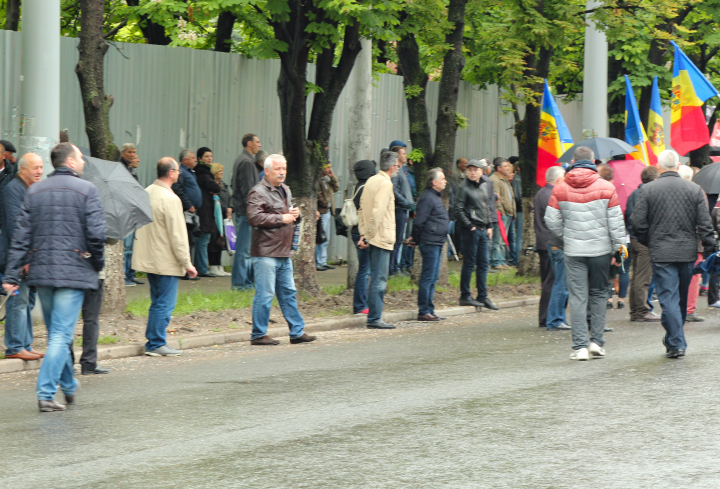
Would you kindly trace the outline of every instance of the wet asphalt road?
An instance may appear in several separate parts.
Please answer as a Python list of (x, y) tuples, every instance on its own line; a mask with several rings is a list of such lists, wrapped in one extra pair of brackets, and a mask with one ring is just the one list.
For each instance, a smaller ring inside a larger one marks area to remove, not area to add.
[(450, 319), (442, 324), (405, 323), (395, 332), (348, 330), (324, 333), (316, 343), (262, 348), (244, 344), (187, 351), (181, 358), (131, 358), (104, 363), (115, 370), (107, 376), (83, 377), (77, 405), (64, 413), (38, 414), (34, 392), (35, 373), (0, 375), (0, 487), (147, 488), (446, 488), (539, 488), (594, 487), (613, 488), (720, 487), (720, 359), (720, 313), (700, 310), (709, 321), (688, 326), (688, 356), (680, 360), (664, 359), (660, 325), (629, 323), (626, 311), (612, 311), (608, 318), (617, 331), (607, 334), (607, 358), (583, 362), (570, 362), (570, 333), (550, 333), (535, 326), (536, 306)]

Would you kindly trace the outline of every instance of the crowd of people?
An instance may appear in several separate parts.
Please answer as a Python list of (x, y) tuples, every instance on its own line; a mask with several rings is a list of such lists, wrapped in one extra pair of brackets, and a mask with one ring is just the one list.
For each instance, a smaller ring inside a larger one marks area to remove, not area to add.
[[(567, 170), (560, 166), (548, 168), (545, 187), (534, 197), (534, 221), (542, 283), (538, 325), (549, 330), (572, 330), (572, 360), (604, 356), (605, 310), (612, 307), (613, 279), (618, 276), (618, 308), (622, 308), (629, 287), (631, 321), (661, 322), (667, 333), (663, 339), (668, 358), (681, 358), (687, 350), (682, 328), (686, 320), (703, 320), (694, 313), (701, 288), (698, 265), (714, 251), (715, 241), (707, 197), (692, 180), (692, 170), (679, 164), (678, 154), (668, 150), (659, 155), (659, 166), (643, 169), (641, 186), (630, 195), (624, 215), (613, 182), (613, 169), (595, 160), (591, 149), (579, 146)], [(251, 344), (267, 346), (280, 344), (267, 334), (272, 301), (276, 296), (289, 328), (290, 344), (313, 342), (317, 337), (305, 333), (305, 322), (298, 308), (292, 262), (301, 216), (286, 182), (287, 162), (283, 155), (263, 153), (258, 135), (248, 134), (242, 138), (243, 151), (233, 164), (230, 189), (223, 182), (224, 166), (213, 162), (212, 149), (183, 150), (177, 159), (163, 156), (156, 164), (157, 179), (147, 189), (153, 220), (125, 239), (125, 284), (131, 286), (144, 283), (135, 276), (135, 270), (146, 273), (151, 300), (146, 329), (146, 356), (175, 356), (182, 353), (167, 344), (167, 328), (176, 305), (179, 281), (222, 275), (223, 220), (233, 217), (237, 238), (230, 283), (233, 290), (254, 289)], [(50, 152), (54, 172), (43, 181), (43, 159), (30, 152), (15, 162), (11, 143), (1, 140), (4, 158), (0, 176), (0, 266), (4, 291), (9, 294), (5, 332), (6, 357), (29, 361), (43, 358), (37, 389), (40, 412), (63, 411), (66, 406), (54, 400), (58, 385), (71, 405), (79, 382), (74, 377), (72, 343), (78, 316), (83, 316), (82, 375), (109, 373), (97, 363), (97, 344), (103, 287), (105, 245), (116, 242), (107, 237), (102, 203), (95, 185), (81, 179), (85, 163), (80, 149), (65, 141)], [(379, 163), (365, 159), (353, 165), (357, 184), (351, 189), (353, 212), (343, 212), (350, 237), (356, 245), (359, 267), (354, 287), (353, 313), (366, 316), (367, 329), (392, 329), (397, 326), (382, 320), (388, 276), (410, 272), (416, 247), (422, 256), (418, 295), (418, 321), (441, 321), (433, 301), (446, 243), (462, 255), (459, 305), (497, 310), (487, 293), (487, 272), (517, 264), (522, 248), (522, 190), (517, 161), (507, 158), (458, 160), (448, 179), (441, 167), (426, 172), (423, 192), (418, 197), (413, 162), (407, 159), (406, 144), (396, 140), (380, 153)], [(324, 166), (318, 182), (317, 228), (324, 231), (325, 241), (319, 241), (315, 253), (317, 271), (327, 271), (327, 242), (339, 183), (330, 165)], [(46, 352), (34, 350), (31, 312), (39, 296), (49, 337)], [(135, 145), (123, 144), (119, 161), (135, 179), (139, 161)], [(662, 305), (662, 317), (653, 313), (652, 289)], [(718, 303), (716, 286), (708, 299)], [(571, 322), (565, 316), (569, 304)]]

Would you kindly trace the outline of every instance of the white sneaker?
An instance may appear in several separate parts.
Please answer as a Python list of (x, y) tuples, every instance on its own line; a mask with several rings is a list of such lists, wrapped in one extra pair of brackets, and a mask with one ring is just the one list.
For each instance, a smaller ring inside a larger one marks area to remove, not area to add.
[(720, 301), (717, 302), (712, 304), (709, 304), (709, 307), (720, 308)]
[(588, 349), (590, 354), (595, 357), (601, 357), (605, 356), (605, 352), (604, 348), (601, 347), (593, 342), (591, 342)]
[(586, 348), (582, 348), (578, 350), (574, 350), (570, 357), (571, 360), (585, 361), (589, 359), (588, 349)]

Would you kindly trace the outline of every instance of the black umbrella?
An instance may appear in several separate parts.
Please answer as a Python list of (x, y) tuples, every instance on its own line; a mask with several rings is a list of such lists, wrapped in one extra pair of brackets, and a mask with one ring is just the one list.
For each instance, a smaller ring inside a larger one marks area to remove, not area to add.
[(597, 159), (609, 158), (618, 155), (631, 153), (637, 151), (634, 147), (619, 139), (613, 138), (600, 138), (599, 137), (585, 140), (574, 145), (569, 149), (559, 158), (558, 162), (570, 163), (573, 158), (573, 154), (576, 148), (582, 146), (592, 149)]
[(153, 221), (151, 207), (148, 194), (144, 189), (121, 163), (108, 161), (84, 155), (85, 165), (83, 179), (91, 182), (97, 187), (103, 206), (106, 220), (107, 238), (123, 239), (139, 228)]
[(698, 184), (707, 194), (720, 194), (720, 163), (713, 163), (702, 168), (693, 178), (693, 182)]
[[(710, 146), (709, 149), (710, 153), (708, 154), (711, 156), (720, 156), (720, 147), (716, 146)], [(1, 144), (1, 140), (0, 142)]]

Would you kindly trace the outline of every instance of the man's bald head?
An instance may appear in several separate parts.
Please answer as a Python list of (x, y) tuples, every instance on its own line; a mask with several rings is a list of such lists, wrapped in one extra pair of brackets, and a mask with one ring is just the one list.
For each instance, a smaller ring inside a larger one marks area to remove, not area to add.
[(177, 162), (174, 158), (166, 156), (160, 159), (157, 164), (157, 179), (165, 181), (171, 181), (171, 183), (175, 183), (179, 175), (179, 166)]

